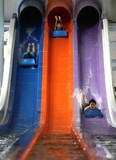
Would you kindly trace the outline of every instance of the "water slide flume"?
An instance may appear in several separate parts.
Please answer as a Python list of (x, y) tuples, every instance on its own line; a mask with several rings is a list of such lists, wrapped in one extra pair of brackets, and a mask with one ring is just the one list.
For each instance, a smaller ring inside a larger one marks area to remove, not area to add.
[(16, 23), (16, 18), (14, 17), (13, 16), (10, 22), (9, 33), (9, 35), (7, 45), (7, 51), (4, 61), (3, 73), (3, 77), (2, 84), (0, 92), (0, 125), (4, 125), (7, 121), (8, 120), (7, 118), (7, 114), (9, 105), (10, 89), (11, 83), (12, 71), (13, 61), (14, 51), (14, 47), (16, 35), (16, 31), (15, 27)]
[[(74, 109), (74, 100), (71, 95), (73, 94), (74, 88), (74, 79), (73, 66), (74, 62), (73, 57), (73, 39), (74, 33), (73, 22), (70, 15), (70, 10), (67, 11), (67, 6), (65, 9), (65, 3), (62, 1), (58, 1), (58, 4), (52, 3), (54, 1), (50, 1), (48, 7), (48, 18), (45, 23), (44, 42), (43, 70), (42, 92), (41, 115), (40, 124), (40, 128), (23, 154), (21, 155), (20, 160), (27, 159), (45, 158), (46, 159), (53, 157), (55, 157), (59, 159), (65, 157), (71, 160), (75, 153), (76, 158), (80, 156), (86, 156), (82, 159), (94, 159), (94, 156), (92, 155), (79, 134), (76, 128), (72, 128), (72, 126), (75, 126)], [(57, 10), (57, 6), (60, 11), (62, 19), (64, 23), (64, 27), (68, 33), (68, 38), (60, 38), (62, 37), (52, 38), (51, 33), (55, 24), (51, 22), (53, 18), (53, 21)], [(68, 14), (70, 18), (68, 19), (65, 18), (65, 14)], [(78, 151), (81, 152), (82, 153), (78, 153)]]
[(114, 93), (114, 89), (112, 79), (112, 71), (111, 64), (110, 51), (109, 36), (109, 30), (108, 21), (107, 19), (103, 19), (103, 28), (102, 32), (103, 48), (103, 53), (104, 65), (105, 81), (106, 91), (107, 99), (108, 109), (107, 120), (110, 125), (114, 127), (116, 127), (116, 103)]

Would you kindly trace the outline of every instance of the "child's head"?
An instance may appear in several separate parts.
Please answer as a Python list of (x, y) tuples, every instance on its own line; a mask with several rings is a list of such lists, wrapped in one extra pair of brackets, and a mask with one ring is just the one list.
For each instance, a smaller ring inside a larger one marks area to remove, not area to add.
[(93, 99), (92, 98), (89, 102), (89, 106), (92, 108), (95, 108), (96, 106), (96, 101)]
[(93, 99), (92, 98), (89, 102), (89, 106), (90, 104), (91, 103), (95, 103), (96, 105), (96, 101)]

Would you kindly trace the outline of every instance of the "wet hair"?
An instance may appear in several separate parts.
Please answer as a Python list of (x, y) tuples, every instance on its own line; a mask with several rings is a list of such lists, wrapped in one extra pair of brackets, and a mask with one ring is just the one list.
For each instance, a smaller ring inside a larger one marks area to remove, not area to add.
[(96, 101), (93, 99), (92, 98), (89, 102), (89, 106), (90, 104), (91, 103), (95, 103), (96, 105)]

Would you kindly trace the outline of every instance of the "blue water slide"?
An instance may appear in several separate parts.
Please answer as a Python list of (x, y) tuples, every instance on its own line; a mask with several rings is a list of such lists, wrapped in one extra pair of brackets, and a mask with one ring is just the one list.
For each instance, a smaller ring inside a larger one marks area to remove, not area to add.
[[(39, 127), (40, 116), (41, 108), (41, 101), (42, 79), (42, 67), (43, 51), (43, 47), (44, 25), (43, 16), (44, 11), (44, 7), (43, 3), (36, 1), (38, 0), (31, 1), (23, 0), (19, 5), (17, 22), (15, 25), (15, 29), (11, 26), (13, 31), (15, 31), (16, 38), (12, 38), (13, 42), (15, 43), (11, 45), (12, 50), (14, 45), (12, 62), (9, 64), (12, 66), (10, 74), (11, 79), (11, 83), (9, 85), (9, 91), (8, 108), (6, 112), (10, 116), (7, 116), (7, 119), (1, 126), (0, 132), (4, 132), (19, 133), (23, 134), (22, 133), (31, 128)], [(32, 48), (32, 43), (34, 43), (36, 48), (36, 66), (31, 65), (23, 66), (20, 65), (20, 62), (26, 50), (28, 43), (30, 43)], [(10, 79), (7, 80), (10, 81)]]
[[(16, 54), (18, 54), (18, 61), (16, 77), (15, 93), (14, 100), (13, 111), (12, 115), (11, 124), (13, 130), (19, 130), (23, 131), (30, 128), (37, 127), (39, 126), (40, 115), (41, 109), (41, 99), (42, 79), (42, 68), (43, 48), (43, 41), (44, 31), (43, 12), (44, 8), (41, 3), (35, 0), (33, 1), (24, 1), (20, 4), (19, 9), (19, 25), (18, 29), (19, 33), (19, 44), (18, 49)], [(20, 65), (20, 62), (24, 53), (26, 52), (26, 49), (29, 42), (32, 45), (33, 42), (35, 44), (36, 50), (36, 67), (32, 65), (32, 66), (27, 64), (27, 67), (23, 66)]]

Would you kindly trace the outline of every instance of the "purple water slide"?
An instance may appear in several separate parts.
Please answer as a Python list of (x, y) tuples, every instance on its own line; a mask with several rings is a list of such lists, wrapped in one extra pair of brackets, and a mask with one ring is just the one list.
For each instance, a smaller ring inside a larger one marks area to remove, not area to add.
[[(104, 75), (103, 53), (102, 43), (101, 24), (102, 23), (99, 23), (94, 26), (89, 28), (83, 29), (78, 29), (78, 30), (75, 37), (75, 40), (77, 35), (78, 39), (74, 41), (78, 44), (75, 44), (75, 47), (77, 51), (75, 54), (77, 54), (75, 60), (76, 61), (78, 60), (79, 62), (74, 64), (78, 66), (75, 66), (75, 76), (75, 84), (76, 87), (83, 90), (86, 94), (88, 98), (88, 99), (93, 98), (95, 98), (97, 101), (99, 106), (103, 108), (101, 109), (105, 109), (107, 104), (106, 99)], [(79, 82), (76, 82), (77, 80), (77, 76)], [(105, 102), (104, 100), (105, 98)]]
[[(104, 115), (104, 118), (101, 120), (105, 122), (101, 123), (107, 126), (105, 127), (109, 127), (106, 124), (106, 118), (108, 123), (108, 117), (107, 112), (108, 114), (108, 108), (106, 92), (105, 78), (104, 71), (104, 66), (103, 51), (102, 32), (102, 27), (101, 22), (98, 22), (97, 24), (89, 28), (80, 28), (76, 29), (77, 27), (75, 23), (75, 43), (74, 48), (75, 46), (74, 62), (75, 74), (74, 72), (75, 82), (75, 88), (80, 89), (85, 92), (86, 95), (88, 99), (94, 98), (97, 102), (101, 109)], [(96, 126), (99, 121), (96, 119), (94, 121), (94, 125), (92, 126)], [(85, 126), (89, 126), (88, 127), (90, 126), (86, 124)], [(113, 131), (116, 133), (116, 130)]]

